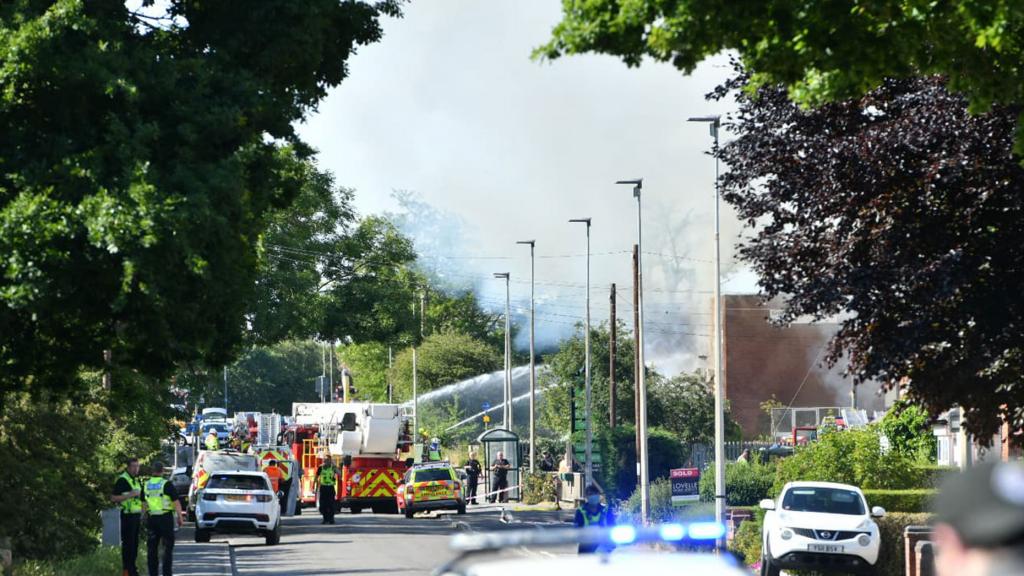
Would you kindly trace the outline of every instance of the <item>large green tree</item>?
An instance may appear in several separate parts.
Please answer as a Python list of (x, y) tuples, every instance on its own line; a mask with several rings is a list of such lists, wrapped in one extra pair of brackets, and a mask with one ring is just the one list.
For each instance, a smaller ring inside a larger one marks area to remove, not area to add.
[[(715, 422), (713, 382), (704, 379), (700, 372), (678, 374), (669, 378), (654, 373), (648, 381), (648, 421), (651, 426), (659, 426), (674, 433), (677, 439), (685, 443), (694, 443), (713, 444)], [(727, 440), (739, 440), (743, 437), (739, 424), (732, 418), (727, 402), (725, 413), (725, 431)]]
[(104, 350), (112, 350), (113, 362), (150, 374), (167, 373), (177, 361), (203, 359), (215, 365), (226, 362), (242, 340), (259, 270), (258, 240), (273, 209), (287, 206), (306, 183), (305, 163), (311, 151), (297, 137), (293, 127), (347, 76), (346, 61), (358, 47), (381, 39), (380, 17), (399, 14), (400, 1), (276, 0), (254, 3), (241, 0), (143, 2), (143, 12), (133, 12), (124, 2), (14, 0), (0, 5), (0, 175), (0, 380), (4, 389), (74, 387), (74, 366), (100, 367)]
[[(668, 62), (689, 74), (704, 58), (729, 50), (736, 51), (754, 75), (754, 85), (784, 84), (790, 97), (805, 105), (862, 95), (882, 84), (885, 78), (904, 78), (920, 74), (941, 74), (949, 78), (951, 89), (964, 94), (973, 112), (985, 111), (995, 104), (1024, 104), (1024, 12), (1016, 0), (967, 0), (949, 3), (929, 0), (889, 0), (870, 2), (851, 0), (563, 0), (563, 20), (554, 28), (551, 40), (534, 53), (552, 59), (565, 54), (593, 52), (615, 55), (634, 67), (646, 57)], [(1018, 124), (1017, 150), (1024, 153), (1024, 134)]]
[[(503, 362), (498, 350), (484, 342), (469, 335), (452, 331), (445, 331), (428, 335), (417, 348), (417, 393), (422, 394), (449, 384), (471, 377), (501, 369)], [(394, 396), (397, 401), (411, 400), (412, 382), (412, 348), (407, 348), (397, 355), (390, 373), (394, 388)]]

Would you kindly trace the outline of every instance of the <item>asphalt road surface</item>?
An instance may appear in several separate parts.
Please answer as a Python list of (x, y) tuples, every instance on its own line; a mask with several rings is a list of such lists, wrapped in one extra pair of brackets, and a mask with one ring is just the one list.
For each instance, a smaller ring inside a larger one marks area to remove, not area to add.
[[(175, 556), (175, 573), (184, 576), (250, 576), (263, 575), (270, 576), (388, 574), (427, 575), (454, 556), (447, 546), (451, 535), (460, 531), (488, 531), (561, 524), (572, 517), (566, 512), (511, 512), (511, 522), (500, 520), (498, 510), (472, 510), (466, 515), (445, 514), (416, 517), (410, 520), (400, 515), (338, 514), (335, 525), (320, 525), (320, 516), (307, 512), (303, 516), (284, 518), (280, 545), (266, 546), (263, 539), (254, 536), (214, 535), (209, 545), (193, 545), (193, 530), (187, 526), (179, 532)], [(571, 549), (544, 552), (544, 554), (572, 553)], [(530, 554), (534, 552), (521, 550), (515, 553)]]

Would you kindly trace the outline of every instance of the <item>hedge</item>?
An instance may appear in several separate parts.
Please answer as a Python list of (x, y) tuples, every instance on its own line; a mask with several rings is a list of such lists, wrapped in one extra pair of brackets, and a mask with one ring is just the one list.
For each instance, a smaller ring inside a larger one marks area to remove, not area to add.
[(917, 468), (922, 474), (922, 487), (938, 488), (946, 475), (959, 470), (957, 467), (951, 466), (927, 465), (918, 465)]
[[(774, 480), (774, 466), (761, 464), (754, 462), (733, 462), (727, 463), (725, 472), (726, 488), (726, 502), (729, 507), (757, 505), (761, 499), (774, 497), (771, 491)], [(715, 486), (714, 465), (712, 462), (702, 474), (699, 485), (701, 501), (713, 503)]]
[(913, 525), (927, 525), (931, 518), (931, 514), (894, 512), (888, 513), (883, 519), (875, 519), (880, 531), (881, 545), (879, 558), (876, 564), (877, 570), (877, 576), (903, 576), (905, 568), (904, 547), (904, 538), (903, 534), (905, 527)]
[(927, 512), (930, 508), (931, 500), (935, 495), (937, 491), (932, 489), (887, 490), (880, 489), (868, 489), (863, 491), (869, 507), (880, 506), (888, 512), (908, 512), (912, 513)]

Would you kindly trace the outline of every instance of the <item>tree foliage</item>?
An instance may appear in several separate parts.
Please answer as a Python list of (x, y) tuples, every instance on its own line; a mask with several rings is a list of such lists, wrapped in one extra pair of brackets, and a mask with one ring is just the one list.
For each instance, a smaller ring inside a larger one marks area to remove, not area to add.
[(932, 431), (930, 415), (923, 408), (906, 399), (902, 399), (891, 407), (879, 424), (882, 431), (888, 439), (892, 450), (896, 451), (918, 461), (927, 462), (934, 462), (937, 457), (936, 447), (937, 441)]
[(949, 92), (940, 77), (888, 81), (865, 97), (804, 111), (790, 102), (781, 86), (761, 88), (754, 96), (739, 90), (739, 113), (732, 129), (738, 136), (719, 151), (730, 170), (722, 178), (722, 194), (753, 231), (739, 253), (755, 270), (766, 297), (786, 297), (785, 322), (804, 315), (818, 319), (841, 315), (841, 327), (831, 344), (829, 359), (834, 362), (845, 355), (856, 377), (892, 383), (907, 377), (909, 391), (933, 414), (958, 404), (967, 409), (967, 427), (980, 437), (992, 436), (1005, 416), (1015, 428), (1024, 425), (1024, 341), (1018, 329), (1024, 310), (1016, 289), (1024, 280), (1019, 247), (1024, 240), (1024, 169), (1011, 151), (1016, 110), (998, 107), (985, 115), (969, 116), (965, 99)]
[[(660, 426), (674, 433), (679, 440), (686, 444), (694, 443), (713, 444), (715, 415), (714, 408), (714, 392), (712, 382), (705, 381), (699, 372), (681, 374), (668, 378), (654, 373), (648, 380), (648, 422), (653, 426)], [(726, 402), (725, 413), (725, 432), (727, 441), (741, 440), (742, 433), (738, 423), (733, 419)]]
[(74, 366), (99, 367), (105, 350), (112, 350), (114, 361), (147, 374), (166, 374), (177, 361), (202, 359), (222, 365), (241, 341), (259, 267), (257, 243), (273, 209), (287, 206), (307, 181), (302, 167), (310, 152), (292, 128), (347, 74), (346, 61), (358, 47), (381, 39), (380, 17), (399, 14), (400, 1), (277, 0), (265, 2), (171, 0), (165, 3), (143, 2), (145, 15), (116, 2), (15, 0), (0, 7), (0, 173), (0, 372), (4, 388), (58, 388), (76, 385)]
[(338, 353), (342, 365), (348, 368), (352, 374), (358, 398), (376, 402), (386, 402), (388, 398), (387, 392), (389, 363), (388, 352), (388, 346), (380, 342), (373, 341), (359, 344), (355, 343), (341, 346)]
[[(422, 394), (449, 384), (471, 377), (501, 369), (504, 357), (493, 347), (469, 335), (451, 331), (446, 331), (428, 335), (417, 349), (417, 393)], [(407, 348), (396, 356), (391, 373), (391, 378), (394, 388), (394, 397), (397, 402), (412, 399), (412, 348)]]
[[(637, 67), (645, 56), (671, 63), (688, 74), (707, 57), (729, 50), (737, 51), (746, 67), (754, 73), (755, 86), (784, 84), (790, 97), (804, 105), (860, 96), (883, 85), (886, 78), (906, 78), (919, 74), (948, 76), (952, 90), (963, 93), (974, 112), (987, 111), (992, 105), (1024, 104), (1024, 12), (1013, 0), (944, 2), (920, 0), (891, 0), (882, 2), (750, 0), (739, 2), (710, 2), (698, 0), (563, 0), (563, 20), (554, 28), (551, 41), (536, 50), (535, 55), (553, 59), (565, 54), (593, 52), (615, 55)], [(1024, 130), (1017, 139), (1019, 152), (1024, 153)]]

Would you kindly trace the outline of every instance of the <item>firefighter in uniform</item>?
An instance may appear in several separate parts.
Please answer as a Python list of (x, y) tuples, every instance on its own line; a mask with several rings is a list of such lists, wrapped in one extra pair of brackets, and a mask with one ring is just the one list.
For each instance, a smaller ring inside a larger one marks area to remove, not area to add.
[[(595, 484), (589, 484), (585, 490), (586, 500), (576, 511), (574, 521), (576, 526), (582, 528), (593, 526), (607, 527), (614, 526), (615, 522), (613, 514), (609, 508), (601, 503), (601, 489)], [(599, 545), (580, 543), (578, 549), (580, 554), (597, 552)]]
[(173, 551), (175, 540), (175, 523), (179, 528), (183, 525), (182, 513), (175, 488), (172, 483), (162, 477), (163, 465), (159, 461), (152, 464), (151, 477), (147, 479), (143, 487), (144, 507), (147, 514), (147, 556), (149, 576), (158, 576), (160, 560), (158, 555), (160, 543), (163, 542), (162, 576), (172, 576)]
[(315, 489), (319, 489), (319, 508), (323, 517), (322, 524), (335, 524), (335, 488), (337, 481), (337, 473), (330, 455), (324, 457), (324, 462), (317, 470), (316, 476)]
[(122, 569), (122, 576), (138, 576), (137, 563), (137, 557), (140, 537), (141, 517), (143, 502), (141, 494), (142, 485), (139, 477), (139, 463), (137, 458), (129, 458), (126, 462), (126, 470), (116, 480), (110, 500), (121, 507), (120, 526)]

